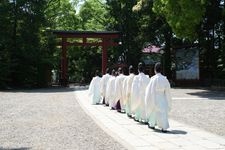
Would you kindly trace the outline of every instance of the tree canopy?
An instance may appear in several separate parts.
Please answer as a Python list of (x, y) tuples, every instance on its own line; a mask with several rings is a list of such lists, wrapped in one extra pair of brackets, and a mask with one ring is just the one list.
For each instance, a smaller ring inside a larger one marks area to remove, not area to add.
[[(30, 0), (0, 0), (0, 51), (0, 88), (15, 87), (42, 87), (48, 85), (51, 81), (51, 71), (54, 70), (60, 71), (60, 56), (61, 52), (60, 48), (56, 46), (58, 41), (51, 33), (52, 30), (85, 30), (100, 31), (98, 30), (120, 31), (122, 45), (108, 49), (108, 64), (111, 66), (116, 63), (120, 58), (124, 58), (124, 63), (135, 66), (141, 59), (142, 54), (141, 51), (146, 44), (150, 43), (164, 48), (163, 58), (165, 62), (166, 75), (170, 78), (172, 73), (172, 67), (177, 64), (174, 59), (175, 47), (181, 47), (185, 45), (197, 45), (200, 50), (200, 72), (206, 79), (225, 78), (225, 42), (224, 38), (225, 34), (224, 20), (224, 0), (181, 0), (177, 1), (169, 0), (155, 0), (153, 1), (145, 0), (50, 0), (28, 1)], [(88, 82), (92, 77), (94, 70), (101, 69), (101, 47), (69, 47), (68, 51), (69, 77), (70, 81), (77, 82), (84, 78)]]

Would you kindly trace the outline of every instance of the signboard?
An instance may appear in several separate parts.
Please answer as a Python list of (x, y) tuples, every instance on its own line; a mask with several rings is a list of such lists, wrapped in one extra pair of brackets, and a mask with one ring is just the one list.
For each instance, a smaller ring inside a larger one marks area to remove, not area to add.
[(189, 49), (177, 49), (176, 52), (176, 79), (179, 80), (198, 80), (199, 78), (199, 50), (196, 48), (191, 48)]

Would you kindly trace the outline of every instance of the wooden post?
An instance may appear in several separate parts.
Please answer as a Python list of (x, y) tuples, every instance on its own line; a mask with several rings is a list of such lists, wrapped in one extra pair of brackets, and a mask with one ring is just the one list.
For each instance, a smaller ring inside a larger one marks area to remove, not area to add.
[(105, 74), (107, 66), (107, 45), (108, 47), (107, 41), (104, 37), (102, 40), (102, 75)]

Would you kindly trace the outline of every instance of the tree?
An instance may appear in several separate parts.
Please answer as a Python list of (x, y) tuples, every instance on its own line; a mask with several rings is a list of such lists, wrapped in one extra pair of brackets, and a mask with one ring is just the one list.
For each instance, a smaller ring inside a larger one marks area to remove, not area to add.
[[(12, 49), (12, 38), (13, 34), (11, 28), (12, 30), (11, 20), (12, 22), (13, 12), (9, 10), (11, 10), (13, 6), (6, 0), (0, 2), (0, 21), (1, 19), (0, 28), (1, 28), (0, 33), (0, 71), (1, 69), (0, 76), (0, 88), (6, 87), (10, 79), (9, 77), (11, 73), (10, 66), (10, 53), (9, 49)], [(7, 31), (9, 32), (6, 32)]]
[[(43, 66), (51, 66), (53, 62), (51, 61), (46, 61), (46, 59), (51, 59), (53, 49), (49, 49), (48, 44), (49, 40), (43, 40), (48, 39), (48, 35), (43, 33), (48, 21), (45, 17), (44, 13), (47, 5), (47, 1), (35, 1), (21, 0), (7, 1), (5, 0), (0, 2), (1, 11), (0, 15), (1, 21), (5, 21), (1, 25), (1, 33), (3, 30), (3, 34), (1, 34), (0, 39), (1, 64), (0, 68), (6, 71), (0, 75), (1, 80), (0, 85), (2, 87), (26, 87), (43, 86), (43, 81), (48, 77), (45, 77), (46, 72), (47, 71), (43, 70), (41, 72), (39, 68), (43, 68)], [(47, 83), (45, 81), (45, 86)]]
[[(121, 38), (122, 44), (118, 50), (113, 52), (115, 52), (114, 58), (118, 58), (123, 54), (125, 54), (127, 58), (127, 64), (137, 65), (140, 59), (142, 46), (139, 42), (138, 35), (139, 30), (138, 23), (138, 14), (133, 12), (132, 8), (136, 2), (137, 1), (130, 1), (120, 0), (116, 1), (112, 0), (107, 0), (106, 3), (108, 5), (109, 9), (109, 13), (112, 18), (112, 22), (109, 22), (108, 29), (120, 31), (121, 33)], [(118, 61), (114, 59), (114, 64)]]
[(97, 0), (87, 0), (81, 7), (79, 12), (79, 16), (81, 19), (81, 30), (90, 30), (94, 31), (99, 30), (105, 30), (108, 23), (108, 18), (109, 18), (107, 10), (106, 5), (103, 1)]

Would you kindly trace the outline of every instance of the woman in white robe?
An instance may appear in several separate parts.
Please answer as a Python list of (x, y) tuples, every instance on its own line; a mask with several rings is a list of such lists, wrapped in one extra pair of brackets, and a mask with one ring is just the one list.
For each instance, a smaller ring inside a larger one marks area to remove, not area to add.
[(162, 131), (162, 132), (166, 132), (166, 128), (167, 130), (169, 128), (168, 115), (169, 110), (170, 112), (171, 106), (171, 101), (170, 86), (169, 82), (166, 77), (161, 74), (161, 65), (160, 63), (156, 63), (155, 68), (155, 75), (151, 78), (150, 82), (147, 87), (146, 90), (145, 100), (146, 104), (146, 115), (148, 119), (148, 123), (150, 128), (154, 128), (156, 125), (163, 130)]
[(101, 79), (98, 74), (98, 71), (96, 71), (96, 75), (92, 80), (89, 87), (88, 94), (90, 96), (91, 104), (96, 104), (100, 103), (101, 99), (100, 88), (100, 83)]

